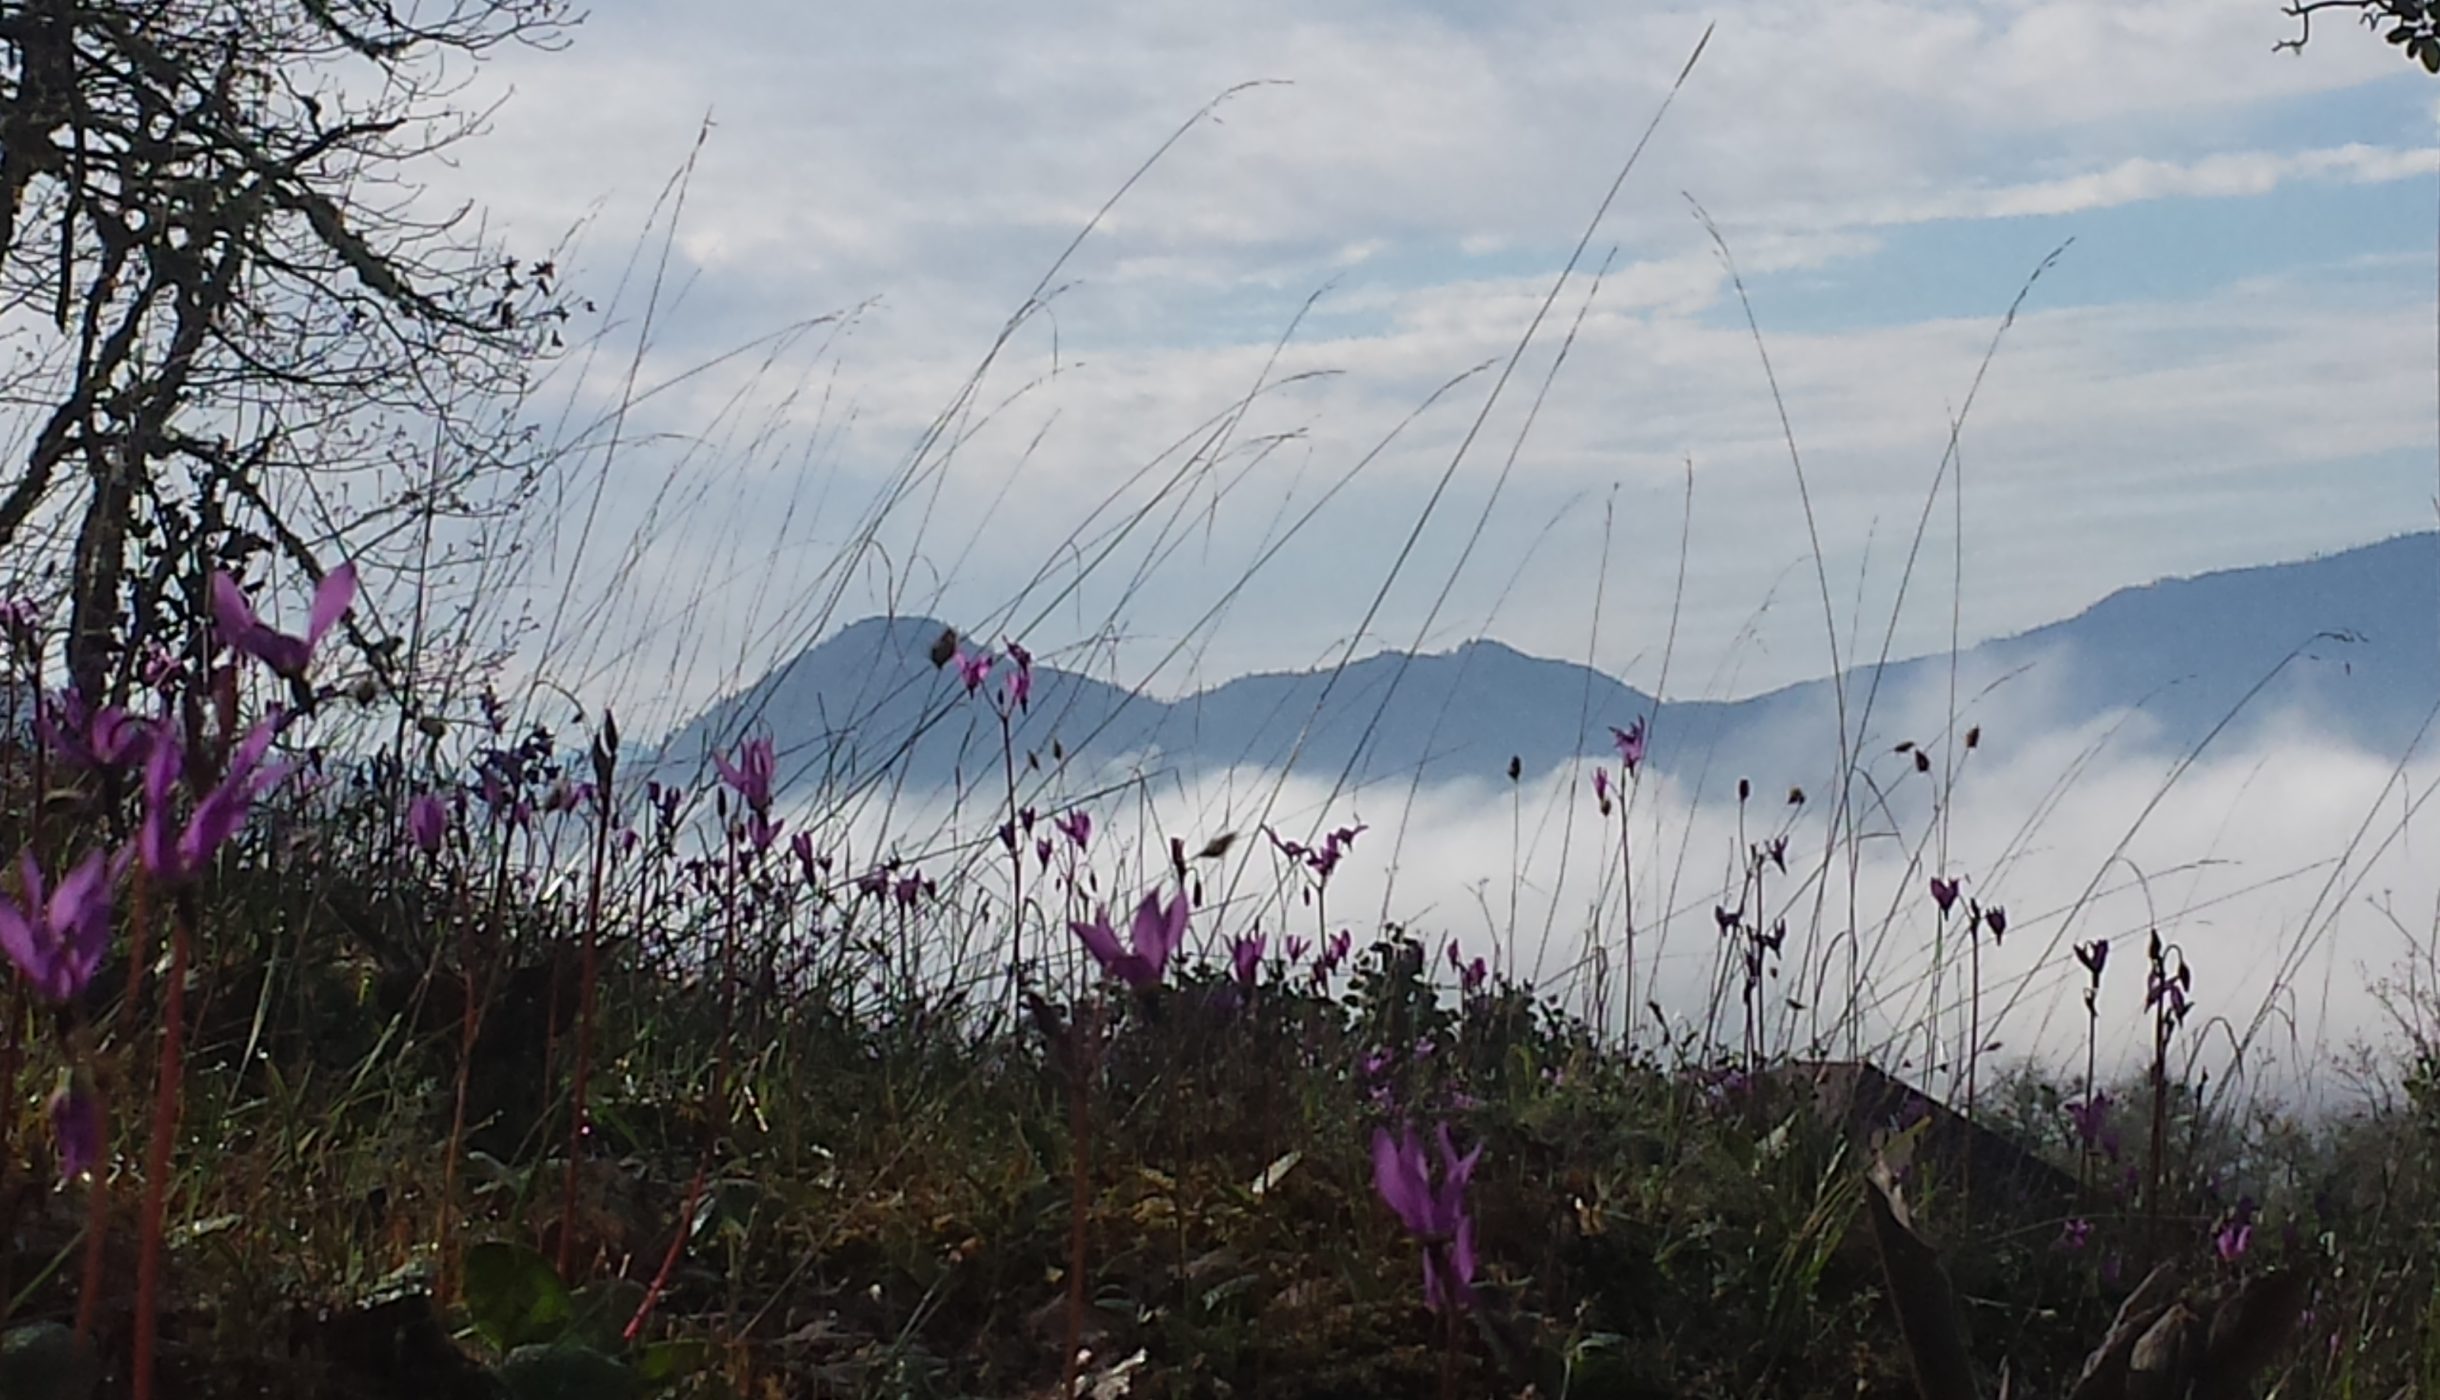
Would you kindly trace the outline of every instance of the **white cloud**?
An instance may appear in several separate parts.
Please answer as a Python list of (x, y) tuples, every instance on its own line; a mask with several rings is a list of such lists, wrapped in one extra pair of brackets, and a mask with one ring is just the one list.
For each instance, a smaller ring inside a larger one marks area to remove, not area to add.
[[(789, 319), (879, 299), (838, 342), (810, 341), (772, 370), (750, 356), (675, 390), (636, 426), (688, 437), (630, 444), (599, 537), (638, 529), (665, 472), (691, 505), (662, 509), (595, 646), (605, 669), (632, 654), (616, 624), (645, 617), (674, 651), (625, 682), (679, 711), (741, 655), (756, 663), (820, 627), (819, 599), (844, 578), (846, 616), (879, 604), (987, 610), (1045, 565), (1073, 574), (1069, 537), (1114, 490), (1119, 515), (1150, 500), (1169, 468), (1121, 485), (1250, 389), (1305, 294), (1338, 279), (1272, 374), (1332, 373), (1265, 397), (1236, 429), (1237, 453), (1187, 477), (1058, 616), (1082, 636), (1117, 616), (1149, 658), (1224, 595), (1258, 552), (1452, 374), (1503, 355), (1708, 16), (1692, 7), (1232, 7), (1110, 3), (1057, 18), (985, 6), (824, 14), (763, 2), (685, 18), (642, 0), (599, 12), (567, 54), (516, 56), (484, 79), (518, 91), (456, 178), (519, 229), (548, 230), (600, 203), (585, 287), (609, 283), (630, 229), (713, 116), (687, 191), (675, 277), (689, 303), (661, 319), (647, 383)], [(1431, 638), (1485, 627), (1537, 652), (1584, 654), (1595, 593), (1608, 598), (1596, 660), (1653, 679), (1675, 582), (1682, 473), (1695, 466), (1693, 553), (1674, 676), (1751, 687), (1817, 672), (1827, 656), (1780, 426), (1715, 256), (1675, 193), (1691, 190), (1720, 218), (1748, 275), (1837, 273), (1887, 251), (1900, 224), (2070, 214), (2169, 198), (2272, 197), (2421, 176), (2434, 152), (2364, 143), (2277, 144), (2266, 114), (2414, 75), (2381, 45), (2335, 31), (2300, 58), (2268, 53), (2288, 22), (2254, 0), (1817, 6), (1772, 0), (1727, 17), (1591, 254), (1620, 256), (1495, 510), (1489, 488), (1578, 301), (1565, 295), (1373, 629), (1378, 642), (1407, 642), (1477, 520), (1488, 534)], [(2011, 333), (1967, 433), (1968, 635), (2047, 621), (2122, 580), (2307, 552), (2422, 522), (2427, 490), (2397, 465), (2429, 441), (2429, 325), (2415, 302), (2306, 265), (2194, 297), (2093, 301), (2179, 248), (2074, 252)], [(1780, 331), (1767, 291), (1758, 309), (1810, 477), (1839, 612), (1877, 616), (1992, 319), (1941, 318)], [(1209, 672), (1310, 661), (1353, 629), (1489, 385), (1478, 378), (1414, 424), (1251, 584), (1197, 658)], [(1235, 83), (1280, 78), (1233, 96), (1154, 168), (1065, 270), (1061, 295), (1014, 339), (958, 424), (959, 447), (881, 529), (887, 559), (841, 551), (1037, 277), (1109, 192), (1196, 106)], [(1902, 649), (1946, 638), (1930, 613), (1900, 631)], [(1994, 316), (2021, 266), (1989, 269)], [(744, 559), (759, 588), (712, 587)], [(2342, 270), (2363, 247), (2338, 237), (2326, 257)], [(1946, 557), (1945, 507), (1927, 546)]]
[[(2069, 730), (2048, 719), (2049, 697), (2032, 687), (2004, 695), (1987, 714), (2008, 736), (1963, 757), (1946, 803), (1899, 758), (1885, 759), (1879, 779), (1892, 801), (1869, 816), (1851, 893), (1844, 847), (1825, 858), (1826, 793), (1812, 764), (1753, 766), (1757, 802), (1695, 806), (1676, 784), (1647, 777), (1631, 815), (1636, 1000), (1658, 999), (1674, 1031), (1711, 1024), (1716, 1048), (1742, 1038), (1741, 979), (1713, 913), (1724, 905), (1788, 924), (1777, 976), (1764, 984), (1765, 1044), (1774, 1051), (1847, 1050), (1848, 962), (1839, 929), (1859, 927), (1864, 1046), (1938, 1091), (1956, 1092), (1971, 1017), (2000, 1048), (1985, 1065), (2029, 1058), (2063, 1077), (2080, 1068), (2087, 1029), (2074, 942), (2112, 940), (2097, 1029), (2104, 1073), (2132, 1071), (2149, 1051), (2144, 951), (2154, 928), (2192, 967), (2194, 1011), (2174, 1049), (2228, 1084), (2242, 1041), (2247, 1091), (2335, 1090), (2331, 1064), (2351, 1047), (2381, 1044), (2394, 1026), (2378, 985), (2422, 964), (2440, 889), (2413, 804), (2440, 780), (2428, 758), (2394, 781), (2393, 764), (2326, 740), (2301, 715), (2273, 719), (2245, 745), (2208, 753), (2172, 784), (2173, 757), (2147, 747), (2145, 726), (2110, 715)], [(1437, 952), (1447, 940), (1584, 1008), (1593, 988), (1588, 949), (1604, 948), (1615, 1011), (1629, 965), (1617, 825), (1596, 812), (1586, 771), (1570, 768), (1507, 785), (1385, 785), (1334, 795), (1327, 777), (1235, 770), (1104, 791), (1110, 773), (1061, 777), (1027, 798), (1053, 813), (1078, 800), (1096, 817), (1092, 898), (1116, 901), (1163, 878), (1172, 836), (1194, 849), (1221, 831), (1242, 833), (1228, 860), (1196, 865), (1206, 897), (1188, 947), (1215, 954), (1234, 936), (1404, 927)], [(1003, 801), (992, 778), (966, 806), (901, 792), (825, 823), (822, 836), (867, 860), (895, 851), (955, 888), (953, 869), (995, 891), (1005, 872), (988, 834)], [(1317, 907), (1267, 847), (1261, 825), (1298, 840), (1359, 821), (1367, 825)], [(1928, 877), (1958, 876), (1967, 899), (2009, 911), (2006, 938), (1980, 943), (1980, 1013), (1957, 912), (1941, 934)], [(1743, 882), (1749, 846), (1785, 833), (1788, 870), (1766, 869), (1758, 898)], [(1944, 694), (1888, 696), (1898, 724), (1946, 714)], [(1055, 926), (1032, 945), (1061, 963), (1076, 955)], [(1814, 796), (1800, 814), (1777, 800), (1800, 777)], [(1058, 905), (1055, 878), (1030, 874), (1032, 890)]]

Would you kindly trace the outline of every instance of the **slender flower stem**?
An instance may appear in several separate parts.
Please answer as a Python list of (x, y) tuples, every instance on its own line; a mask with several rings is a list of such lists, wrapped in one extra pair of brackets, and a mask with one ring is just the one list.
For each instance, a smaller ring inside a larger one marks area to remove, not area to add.
[(1979, 1055), (1982, 1042), (1980, 1023), (1980, 955), (1981, 939), (1976, 919), (1970, 916), (1966, 926), (1966, 934), (1969, 950), (1969, 1042), (1967, 1048), (1965, 1109), (1968, 1122), (1975, 1120)]
[[(442, 1254), (437, 1294), (444, 1303), (453, 1298), (462, 1254), (455, 1235), (455, 1211), (468, 1114), (471, 1077), (486, 987), (479, 967), (476, 944), (476, 923), (466, 905), (462, 884), (452, 880), (452, 904), (458, 918), (461, 980), (463, 997), (459, 1053), (455, 1079), (451, 1128), (445, 1157), (439, 1233)], [(496, 927), (506, 901), (510, 845), (504, 833), (498, 847), (490, 902), (490, 923)]]
[(708, 1147), (700, 1156), (683, 1201), (671, 1242), (636, 1311), (622, 1330), (622, 1340), (631, 1344), (637, 1339), (666, 1287), (692, 1230), (697, 1206), (708, 1172), (709, 1152)]
[(1074, 1400), (1079, 1379), (1078, 1365), (1085, 1305), (1084, 1277), (1087, 1247), (1087, 1222), (1091, 1199), (1091, 1164), (1089, 1082), (1099, 1038), (1099, 1002), (1097, 998), (1089, 1002), (1087, 1017), (1071, 1025), (1075, 1050), (1070, 1059), (1073, 1076), (1071, 1099), (1071, 1124), (1073, 1169), (1062, 1397)]
[[(1965, 1117), (1969, 1125), (1976, 1121), (1978, 1069), (1982, 1043), (1980, 1016), (1980, 950), (1982, 942), (1979, 911), (1975, 906), (1970, 906), (1963, 929), (1969, 956), (1969, 996), (1968, 1039), (1965, 1061)], [(1973, 1153), (1964, 1153), (1961, 1165), (1961, 1200), (1970, 1213), (1973, 1200)]]
[[(2084, 1103), (2089, 1114), (2096, 1089), (2098, 1020), (2096, 976), (2093, 990), (2087, 993), (2088, 1023), (2087, 1054), (2084, 1079)], [(2092, 1143), (2084, 1142), (2079, 1144), (2079, 1194), (2090, 1190), (2092, 1164)]]
[(580, 981), (575, 1061), (572, 1075), (570, 1132), (563, 1181), (563, 1196), (557, 1267), (562, 1280), (570, 1277), (575, 1226), (578, 1168), (587, 1133), (588, 1089), (598, 983), (598, 944), (602, 905), (602, 888), (613, 821), (611, 789), (615, 759), (597, 742), (596, 826), (580, 952)]
[[(5, 996), (0, 996), (0, 1105), (13, 1105), (17, 1100), (17, 1085), (22, 1049), (24, 983), (20, 980), (11, 978)], [(16, 1227), (17, 1197), (12, 1189), (15, 1159), (7, 1131), (14, 1115), (0, 1111), (0, 1232), (13, 1239)], [(14, 1290), (12, 1272), (13, 1257), (0, 1256), (0, 1327), (5, 1327)]]
[(1634, 781), (1631, 777), (1620, 797), (1620, 837), (1619, 846), (1622, 884), (1622, 908), (1624, 943), (1623, 954), (1624, 961), (1621, 1006), (1623, 1021), (1623, 1047), (1631, 1060), (1636, 1045), (1633, 1028), (1636, 1017), (1636, 932), (1633, 899), (1629, 793), (1633, 792)]
[(1018, 811), (1013, 752), (1013, 726), (1007, 707), (1002, 707), (1000, 717), (1003, 745), (1003, 761), (1008, 829), (1010, 836), (1007, 845), (1011, 863), (1010, 925), (1006, 989), (1001, 1008), (1013, 1021), (1016, 1009), (1018, 978), (1022, 963), (1022, 927), (1024, 908), (1024, 835), (1017, 830)]
[[(1458, 1393), (1456, 1381), (1456, 1365), (1458, 1350), (1457, 1308), (1451, 1306), (1442, 1308), (1443, 1334), (1444, 1342), (1440, 1370), (1441, 1392), (1443, 1400), (1456, 1400)], [(1438, 1244), (1428, 1247), (1437, 1252), (1442, 1252)]]
[(183, 895), (173, 903), (171, 922), (171, 958), (167, 981), (152, 1127), (147, 1153), (145, 1190), (140, 1229), (132, 1372), (133, 1400), (150, 1400), (154, 1393), (163, 1228), (172, 1156), (181, 1099), (186, 974), (189, 960), (188, 901)]
[[(108, 1216), (109, 1168), (107, 1160), (96, 1162), (90, 1191), (75, 1331), (80, 1341), (92, 1338), (103, 1281)], [(143, 863), (138, 861), (131, 872), (129, 951), (130, 963), (128, 988), (123, 1005), (134, 1008), (147, 955), (151, 902), (151, 882)], [(107, 1124), (108, 1096), (101, 1084), (97, 1066), (95, 1090), (97, 1118)]]

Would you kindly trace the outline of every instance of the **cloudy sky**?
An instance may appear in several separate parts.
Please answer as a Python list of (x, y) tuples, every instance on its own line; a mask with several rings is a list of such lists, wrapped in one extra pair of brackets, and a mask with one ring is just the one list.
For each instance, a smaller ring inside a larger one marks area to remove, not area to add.
[[(656, 391), (591, 462), (601, 501), (584, 554), (567, 531), (543, 563), (603, 590), (572, 666), (676, 706), (885, 602), (1020, 635), (1156, 691), (1363, 650), (1485, 635), (1658, 682), (1687, 538), (1670, 692), (1737, 695), (1827, 669), (1817, 536), (1844, 656), (1877, 647), (1919, 521), (1929, 518), (1897, 645), (1913, 652), (2033, 626), (2156, 575), (2295, 557), (2430, 525), (2435, 487), (2435, 113), (2440, 87), (2361, 30), (2331, 25), (2299, 56), (2273, 0), (1807, 4), (1124, 3), (807, 6), (788, 0), (602, 0), (562, 51), (506, 54), (474, 76), (473, 95), (502, 98), (489, 132), (434, 181), (529, 250), (583, 225), (564, 267), (601, 309), (562, 378), (570, 437), (605, 444), (599, 416), (627, 380)], [(1698, 203), (1741, 269), (1812, 497), (1810, 533), (1763, 361)], [(1935, 499), (1943, 446), (2011, 300), (2069, 240), (2001, 341)], [(1594, 214), (1708, 24), (1712, 39), (1605, 216)], [(1099, 207), (1184, 128), (1070, 257), (1060, 257)], [(993, 345), (1052, 269), (1051, 296)]]

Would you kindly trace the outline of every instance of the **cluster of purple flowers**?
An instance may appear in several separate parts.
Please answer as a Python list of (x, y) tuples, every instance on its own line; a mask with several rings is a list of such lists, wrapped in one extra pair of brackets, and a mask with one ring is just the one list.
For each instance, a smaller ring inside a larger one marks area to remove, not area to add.
[(1188, 913), (1186, 895), (1181, 891), (1164, 904), (1157, 889), (1146, 893), (1135, 910), (1128, 936), (1131, 948), (1122, 947), (1104, 906), (1094, 921), (1070, 921), (1071, 930), (1106, 973), (1140, 990), (1160, 983), (1169, 960), (1184, 938)]
[(1473, 1305), (1473, 1284), (1478, 1267), (1474, 1222), (1465, 1209), (1464, 1194), (1483, 1151), (1482, 1143), (1460, 1156), (1449, 1128), (1444, 1122), (1433, 1134), (1440, 1164), (1437, 1175), (1412, 1125), (1402, 1125), (1394, 1136), (1387, 1128), (1376, 1129), (1372, 1142), (1374, 1178), (1379, 1195), (1421, 1247), (1425, 1298), (1434, 1310), (1460, 1311)]
[[(1012, 640), (1005, 643), (1012, 668), (1003, 676), (1000, 690), (993, 701), (1004, 721), (1029, 709), (1033, 684), (1033, 657), (1029, 650)], [(961, 647), (954, 652), (954, 666), (967, 696), (976, 695), (989, 680), (999, 659), (987, 649), (969, 650)]]
[(1282, 838), (1272, 827), (1262, 828), (1277, 851), (1289, 861), (1302, 863), (1314, 876), (1318, 883), (1326, 883), (1341, 862), (1357, 836), (1369, 828), (1360, 823), (1338, 828), (1327, 834), (1318, 846), (1308, 846), (1303, 843)]
[(1446, 946), (1445, 956), (1451, 968), (1459, 973), (1461, 991), (1469, 996), (1480, 990), (1489, 979), (1489, 968), (1485, 959), (1479, 955), (1469, 960), (1464, 959), (1458, 942), (1452, 938)]
[[(71, 691), (42, 701), (35, 735), (58, 759), (93, 772), (124, 773), (141, 763), (141, 816), (131, 840), (115, 851), (89, 850), (53, 884), (33, 848), (19, 852), (16, 898), (0, 897), (0, 950), (36, 996), (59, 1005), (82, 997), (105, 960), (111, 935), (113, 886), (133, 868), (162, 888), (193, 883), (246, 823), (256, 802), (290, 775), (290, 764), (269, 761), (270, 749), (290, 718), (277, 706), (236, 741), (216, 767), (195, 762), (168, 717), (144, 718)], [(285, 634), (262, 622), (233, 575), (216, 571), (209, 585), (214, 633), (233, 661), (214, 676), (215, 697), (233, 703), (236, 659), (252, 659), (285, 681), (302, 683), (322, 639), (351, 609), (358, 583), (352, 564), (328, 572), (316, 588), (305, 633)], [(74, 1075), (48, 1104), (62, 1174), (72, 1178), (96, 1165), (103, 1130), (97, 1101)], [(18, 650), (30, 656), (39, 651), (38, 616), (30, 606), (12, 603), (0, 619)], [(147, 666), (146, 683), (165, 690), (182, 675), (174, 661)]]

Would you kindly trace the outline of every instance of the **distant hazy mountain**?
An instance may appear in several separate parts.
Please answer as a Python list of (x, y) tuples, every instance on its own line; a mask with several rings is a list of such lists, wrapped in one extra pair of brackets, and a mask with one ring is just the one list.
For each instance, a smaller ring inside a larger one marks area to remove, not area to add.
[[(1845, 678), (1849, 729), (1866, 746), (1935, 739), (1947, 723), (1953, 669), (1960, 725), (1983, 723), (1995, 745), (2034, 726), (2078, 726), (2133, 712), (2118, 741), (2171, 752), (2191, 748), (2244, 702), (2233, 731), (2283, 717), (2390, 756), (2402, 752), (2440, 699), (2440, 535), (2421, 533), (2306, 561), (2224, 571), (2121, 590), (2071, 618), (1959, 652), (1852, 669)], [(1039, 664), (1031, 710), (1015, 723), (1016, 752), (1106, 773), (1293, 763), (1303, 773), (1373, 782), (1411, 777), (1504, 780), (1512, 756), (1532, 775), (1580, 754), (1610, 752), (1610, 726), (1652, 717), (1651, 765), (1687, 779), (1823, 777), (1836, 744), (1837, 692), (1826, 678), (1739, 700), (1654, 701), (1613, 678), (1573, 662), (1535, 658), (1487, 639), (1438, 654), (1379, 653), (1330, 672), (1247, 675), (1167, 704), (1105, 682)], [(854, 623), (681, 727), (662, 748), (664, 762), (687, 766), (754, 726), (778, 740), (783, 777), (793, 782), (865, 779), (887, 770), (921, 786), (996, 775), (1002, 748), (995, 711), (962, 695), (955, 667), (935, 669), (928, 655), (944, 627), (930, 618), (874, 619)]]

